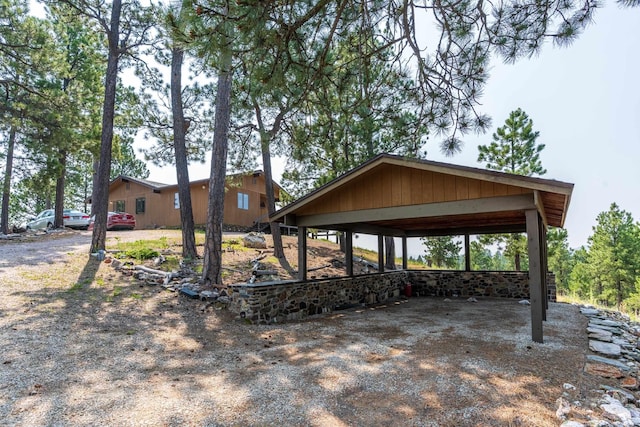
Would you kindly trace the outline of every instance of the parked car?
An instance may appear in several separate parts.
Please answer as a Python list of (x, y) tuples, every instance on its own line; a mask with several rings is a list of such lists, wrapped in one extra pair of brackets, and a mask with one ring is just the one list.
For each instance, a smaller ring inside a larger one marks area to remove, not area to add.
[[(133, 230), (136, 224), (135, 215), (124, 212), (108, 212), (107, 221), (107, 230), (115, 230), (122, 229)], [(95, 219), (95, 215), (91, 217), (89, 228), (92, 231)]]
[[(90, 218), (88, 214), (76, 210), (64, 209), (63, 212), (63, 225), (66, 227), (80, 229), (87, 229), (90, 222)], [(36, 217), (29, 220), (26, 224), (26, 229), (50, 229), (53, 227), (55, 216), (55, 211), (52, 209), (48, 209), (39, 213)]]

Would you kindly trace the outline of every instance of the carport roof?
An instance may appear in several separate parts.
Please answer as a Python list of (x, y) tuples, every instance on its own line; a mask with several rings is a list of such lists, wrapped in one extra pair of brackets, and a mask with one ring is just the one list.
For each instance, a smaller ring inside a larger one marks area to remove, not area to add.
[(270, 220), (291, 225), (394, 236), (417, 236), (522, 232), (526, 230), (525, 210), (537, 209), (546, 225), (560, 227), (564, 224), (574, 184), (553, 180), (530, 177), (438, 162), (381, 154), (274, 213)]

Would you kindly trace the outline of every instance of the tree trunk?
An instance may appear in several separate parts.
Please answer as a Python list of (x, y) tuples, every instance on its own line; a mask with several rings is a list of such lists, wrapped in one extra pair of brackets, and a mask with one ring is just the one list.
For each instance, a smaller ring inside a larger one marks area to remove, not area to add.
[(98, 186), (98, 173), (100, 161), (99, 160), (99, 155), (94, 154), (92, 153), (93, 162), (92, 163), (92, 176), (91, 199), (91, 209), (90, 216), (95, 215), (95, 207), (96, 193)]
[(516, 252), (514, 256), (514, 261), (515, 271), (521, 271), (521, 254), (518, 252)]
[(395, 259), (395, 242), (393, 237), (389, 236), (385, 236), (385, 259), (386, 257), (385, 265), (385, 269), (392, 270), (396, 270)]
[(174, 47), (172, 51), (171, 80), (171, 98), (173, 122), (174, 149), (176, 160), (176, 168), (180, 206), (180, 213), (182, 237), (182, 256), (186, 259), (193, 259), (197, 258), (195, 236), (188, 167), (186, 147), (186, 135), (187, 127), (184, 117), (182, 95), (181, 75), (184, 53), (182, 49)]
[(112, 6), (110, 28), (108, 35), (108, 45), (109, 49), (105, 82), (105, 95), (103, 107), (102, 127), (100, 155), (96, 186), (92, 203), (92, 209), (95, 215), (94, 227), (90, 252), (94, 252), (101, 249), (105, 250), (108, 206), (108, 193), (110, 173), (114, 118), (119, 56), (119, 31), (121, 8), (121, 0), (114, 0)]
[(60, 169), (56, 183), (56, 189), (54, 209), (55, 209), (54, 221), (53, 228), (62, 228), (64, 224), (63, 216), (64, 214), (64, 191), (65, 187), (66, 165), (66, 161), (67, 153), (63, 148), (59, 154), (59, 165)]
[[(265, 176), (266, 192), (268, 216), (272, 215), (275, 211), (275, 192), (273, 184), (272, 173), (270, 150), (270, 146), (268, 138), (262, 138), (262, 153), (263, 165)], [(294, 272), (285, 256), (283, 248), (281, 232), (279, 224), (275, 222), (270, 222), (270, 230), (272, 235), (274, 250), (274, 255), (278, 260), (283, 269), (285, 269), (293, 277)]]
[(222, 236), (227, 157), (228, 149), (228, 131), (230, 119), (230, 104), (232, 81), (231, 54), (229, 50), (223, 53), (221, 68), (218, 77), (216, 99), (215, 121), (209, 190), (207, 223), (204, 252), (203, 273), (202, 279), (206, 285), (222, 284)]
[[(261, 148), (264, 172), (265, 176), (265, 189), (267, 201), (267, 210), (269, 216), (275, 212), (275, 190), (273, 184), (273, 179), (270, 150), (270, 144), (272, 135), (279, 131), (284, 113), (282, 112), (274, 119), (274, 123), (270, 132), (266, 131), (263, 120), (260, 107), (257, 103), (254, 103), (254, 108), (256, 115), (256, 119), (260, 133)], [(286, 270), (290, 276), (294, 277), (294, 271), (285, 256), (282, 241), (281, 231), (278, 223), (270, 222), (270, 229), (273, 241), (274, 251), (274, 255), (278, 260), (282, 268)]]
[(12, 172), (12, 168), (15, 144), (16, 136), (16, 131), (15, 126), (12, 126), (10, 131), (7, 152), (4, 179), (3, 184), (1, 213), (0, 222), (0, 233), (9, 234), (9, 226), (8, 222), (10, 194)]

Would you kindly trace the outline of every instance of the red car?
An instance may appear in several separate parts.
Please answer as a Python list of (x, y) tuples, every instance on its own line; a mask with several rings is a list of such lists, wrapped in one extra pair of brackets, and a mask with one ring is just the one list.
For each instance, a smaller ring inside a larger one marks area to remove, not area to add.
[[(121, 230), (119, 229), (134, 230), (136, 223), (135, 216), (131, 214), (123, 212), (108, 212), (107, 223), (107, 230)], [(95, 219), (95, 215), (92, 216), (90, 224), (88, 229), (93, 231), (93, 227)]]

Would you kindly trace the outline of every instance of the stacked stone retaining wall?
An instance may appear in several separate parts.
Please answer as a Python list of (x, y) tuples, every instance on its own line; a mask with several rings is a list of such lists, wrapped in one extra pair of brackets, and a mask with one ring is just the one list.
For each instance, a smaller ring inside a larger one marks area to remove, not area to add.
[[(491, 297), (529, 299), (529, 281), (528, 272), (464, 271), (455, 271), (445, 270), (441, 271), (427, 270), (410, 270), (408, 274), (408, 281), (412, 284), (413, 294), (417, 296), (437, 296), (450, 297), (454, 296), (467, 297)], [(548, 272), (548, 297), (550, 301), (556, 301), (555, 275)]]
[[(482, 272), (407, 270), (357, 276), (352, 278), (335, 278), (303, 282), (295, 281), (273, 282), (230, 285), (231, 310), (252, 322), (265, 323), (273, 323), (300, 319), (310, 315), (325, 313), (343, 308), (381, 303), (400, 297), (407, 283), (411, 283), (413, 296), (476, 297), (529, 298), (528, 272)], [(549, 299), (555, 302), (555, 277), (549, 274)]]
[(361, 305), (381, 303), (400, 296), (400, 292), (406, 282), (407, 272), (402, 270), (394, 272), (357, 276), (353, 278), (336, 278), (303, 282), (293, 281), (231, 285), (231, 310), (254, 322), (268, 323), (299, 319), (311, 315), (330, 312), (337, 309)]

